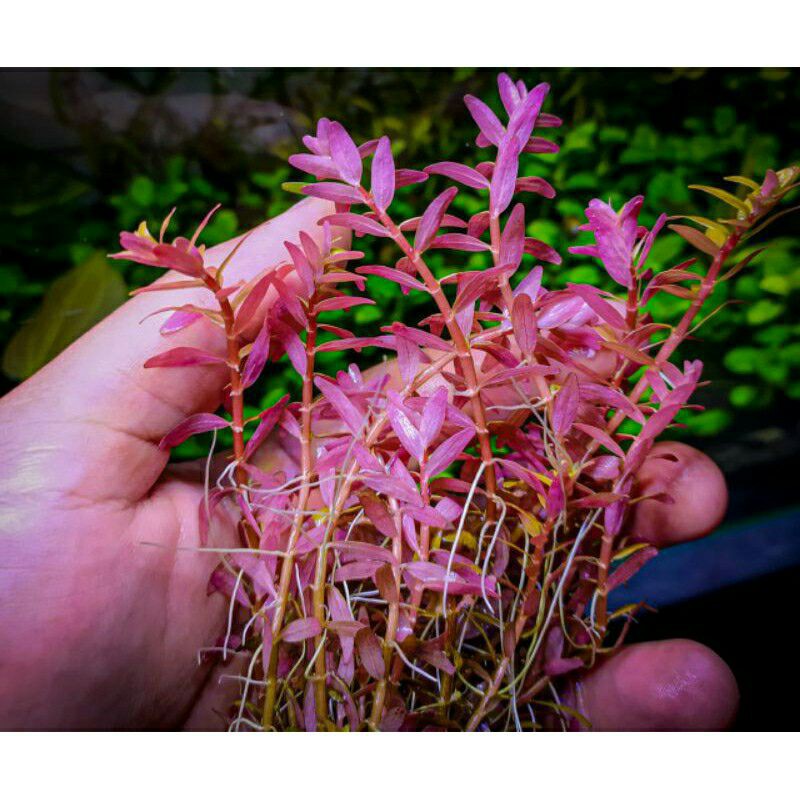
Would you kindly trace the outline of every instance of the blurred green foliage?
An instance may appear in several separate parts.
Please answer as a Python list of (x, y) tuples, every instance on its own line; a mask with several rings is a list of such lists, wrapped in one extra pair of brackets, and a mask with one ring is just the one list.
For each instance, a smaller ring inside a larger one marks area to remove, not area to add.
[[(301, 149), (300, 138), (320, 115), (338, 118), (361, 140), (388, 132), (398, 164), (417, 168), (438, 160), (480, 161), (472, 123), (460, 99), (468, 91), (497, 106), (493, 71), (458, 67), (446, 70), (291, 69), (275, 70), (124, 70), (52, 72), (48, 88), (55, 116), (78, 142), (66, 150), (42, 151), (5, 135), (0, 163), (0, 341), (7, 342), (41, 304), (43, 295), (58, 277), (99, 251), (113, 251), (119, 229), (133, 229), (143, 218), (155, 229), (171, 207), (178, 206), (174, 230), (190, 230), (214, 202), (224, 203), (203, 237), (206, 244), (218, 243), (284, 209), (296, 199), (279, 189), (283, 181), (300, 178), (285, 165), (286, 156)], [(725, 174), (761, 177), (766, 169), (798, 161), (800, 87), (792, 70), (632, 70), (528, 69), (515, 72), (529, 83), (547, 79), (554, 87), (545, 109), (564, 117), (564, 128), (551, 133), (561, 146), (561, 154), (529, 157), (525, 170), (548, 179), (559, 193), (555, 201), (528, 200), (529, 232), (566, 254), (567, 247), (580, 241), (584, 206), (595, 195), (618, 203), (639, 192), (647, 196), (642, 222), (649, 225), (658, 213), (724, 215), (711, 199), (688, 191), (688, 183), (718, 183)], [(800, 237), (793, 217), (774, 225), (772, 245), (745, 270), (715, 292), (716, 304), (730, 302), (705, 325), (690, 350), (706, 362), (709, 410), (682, 414), (691, 435), (717, 435), (738, 418), (800, 399)], [(384, 318), (418, 319), (417, 297), (404, 297), (395, 284), (374, 279), (373, 291), (380, 306), (339, 313), (339, 324), (361, 331), (372, 329)], [(604, 275), (590, 259), (567, 256), (563, 266), (546, 268), (548, 286), (562, 286), (568, 281), (604, 282)], [(666, 232), (654, 246), (650, 263), (659, 270), (692, 255), (677, 235)], [(421, 201), (443, 186), (435, 177), (425, 184), (400, 191), (397, 216), (417, 214)], [(687, 302), (678, 298), (662, 294), (651, 302), (655, 318), (668, 322), (678, 319)], [(263, 385), (263, 401), (267, 403), (298, 383), (289, 368)], [(129, 289), (151, 281), (148, 268), (114, 262)], [(482, 199), (464, 189), (453, 206), (465, 216), (482, 208)], [(102, 109), (110, 94), (127, 102), (124, 125)], [(371, 244), (370, 259), (391, 263), (391, 244)], [(344, 354), (327, 353), (320, 356), (322, 368), (344, 368)], [(58, 317), (51, 292), (46, 319), (39, 315), (37, 326)], [(208, 104), (206, 117), (186, 112)], [(41, 348), (40, 361), (55, 355), (52, 348)], [(7, 369), (7, 378), (20, 378), (24, 371)]]

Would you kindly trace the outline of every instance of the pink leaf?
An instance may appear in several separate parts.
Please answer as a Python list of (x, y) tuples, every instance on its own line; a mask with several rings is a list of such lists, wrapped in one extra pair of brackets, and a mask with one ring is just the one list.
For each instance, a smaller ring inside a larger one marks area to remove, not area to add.
[(322, 626), (316, 618), (312, 617), (306, 617), (304, 618), (295, 620), (289, 623), (283, 631), (281, 639), (285, 642), (290, 643), (299, 642), (318, 635), (322, 633)]
[(533, 130), (538, 114), (543, 102), (549, 91), (549, 84), (541, 83), (532, 89), (514, 111), (509, 121), (507, 135), (513, 139), (518, 150), (521, 151), (527, 144)]
[(470, 95), (465, 95), (464, 101), (475, 122), (488, 141), (495, 145), (499, 145), (500, 141), (504, 134), (504, 128), (495, 114), (487, 105), (477, 98)]
[(480, 173), (476, 170), (465, 165), (453, 162), (446, 161), (444, 162), (438, 162), (425, 168), (425, 172), (432, 174), (438, 174), (447, 177), (472, 188), (481, 189), (485, 189), (489, 188), (489, 181)]
[(545, 506), (548, 517), (553, 518), (558, 516), (565, 509), (565, 497), (560, 478), (557, 474), (553, 479), (547, 493)]
[(514, 207), (507, 221), (501, 237), (499, 251), (499, 263), (503, 265), (510, 264), (517, 267), (521, 262), (524, 249), (525, 228), (524, 207), (523, 203), (518, 203)]
[(391, 426), (407, 452), (419, 461), (423, 458), (424, 446), (419, 431), (410, 420), (402, 406), (402, 402), (397, 394), (390, 391), (387, 412)]
[(344, 212), (330, 215), (319, 221), (319, 224), (327, 222), (335, 226), (347, 227), (360, 234), (370, 235), (380, 237), (390, 237), (390, 232), (381, 224), (369, 217), (364, 216), (349, 212)]
[(425, 471), (427, 476), (433, 476), (441, 472), (453, 463), (461, 454), (475, 436), (474, 430), (470, 429), (464, 429), (452, 435), (434, 450), (426, 464)]
[(385, 672), (385, 666), (381, 642), (373, 631), (365, 627), (357, 633), (355, 639), (356, 647), (361, 664), (370, 676), (376, 680), (383, 679)]
[(146, 360), (144, 368), (193, 366), (197, 365), (226, 364), (225, 358), (191, 347), (177, 347)]
[(610, 451), (621, 458), (625, 458), (625, 453), (616, 441), (603, 430), (597, 427), (587, 424), (577, 422), (573, 424), (575, 428), (588, 435), (600, 444), (604, 446)]
[(609, 591), (626, 582), (631, 578), (648, 562), (658, 554), (658, 550), (654, 546), (649, 546), (637, 551), (623, 562), (624, 563), (611, 573), (607, 581), (607, 590)]
[(356, 306), (369, 305), (375, 305), (375, 301), (365, 297), (343, 296), (325, 299), (316, 305), (317, 312), (321, 312), (339, 310), (346, 310)]
[(407, 506), (403, 509), (405, 514), (422, 524), (443, 529), (448, 527), (448, 520), (433, 508), (429, 506), (416, 507), (414, 506)]
[(556, 143), (541, 137), (532, 137), (524, 147), (523, 152), (536, 154), (549, 153), (555, 153), (559, 152), (559, 147)]
[(279, 324), (278, 331), (278, 337), (292, 365), (298, 374), (302, 376), (306, 374), (307, 366), (307, 355), (304, 344), (297, 333), (287, 325)]
[(316, 700), (313, 682), (308, 682), (305, 688), (303, 706), (303, 724), (306, 732), (315, 732), (317, 728), (316, 707)]
[(421, 282), (401, 271), (393, 268), (377, 265), (369, 265), (355, 268), (358, 274), (375, 275), (387, 279), (407, 288), (427, 292), (426, 286)]
[(441, 225), (444, 214), (458, 191), (455, 187), (451, 187), (436, 197), (427, 208), (423, 214), (416, 232), (414, 249), (420, 253), (427, 249)]
[(329, 138), (331, 157), (344, 181), (354, 186), (358, 186), (360, 182), (363, 168), (361, 156), (351, 137), (340, 123), (333, 121), (329, 127)]
[(530, 355), (535, 349), (537, 338), (537, 328), (535, 315), (533, 309), (533, 303), (529, 295), (525, 293), (521, 293), (514, 298), (511, 313), (512, 323), (516, 341), (523, 354)]
[(511, 78), (505, 73), (500, 73), (497, 78), (500, 97), (507, 114), (510, 116), (521, 100), (519, 92)]
[(523, 177), (517, 179), (515, 189), (518, 192), (529, 192), (537, 194), (546, 198), (551, 199), (555, 197), (556, 193), (552, 185), (542, 178), (536, 177)]
[(339, 180), (341, 175), (331, 157), (327, 155), (314, 155), (303, 153), (289, 156), (288, 163), (295, 168), (313, 175), (320, 180)]
[(419, 431), (423, 446), (427, 450), (440, 433), (445, 418), (448, 401), (448, 393), (446, 387), (439, 387), (429, 397), (426, 403)]
[(177, 332), (187, 328), (202, 318), (202, 313), (179, 309), (172, 314), (161, 326), (159, 330), (161, 334), (166, 336)]
[(433, 240), (430, 246), (433, 248), (444, 248), (463, 251), (474, 252), (485, 251), (491, 249), (489, 245), (481, 240), (466, 234), (456, 233), (449, 233), (437, 237)]
[(245, 389), (252, 385), (259, 377), (265, 365), (269, 355), (270, 345), (270, 333), (266, 317), (264, 323), (255, 340), (248, 356), (242, 376), (242, 385)]
[(320, 377), (316, 377), (314, 383), (353, 434), (357, 436), (360, 434), (365, 422), (365, 417), (351, 402), (335, 382)]
[(328, 588), (328, 606), (332, 619), (336, 621), (353, 621), (353, 616), (352, 611), (340, 591), (336, 587), (332, 586)]
[(371, 190), (376, 206), (383, 212), (391, 204), (395, 190), (395, 173), (390, 141), (387, 136), (382, 136), (378, 143), (372, 163), (371, 184)]
[(325, 199), (337, 203), (349, 205), (363, 203), (364, 201), (357, 189), (351, 186), (333, 182), (319, 182), (321, 183), (311, 184), (306, 186), (301, 190), (304, 195)]
[(367, 517), (381, 534), (391, 539), (397, 535), (395, 524), (384, 503), (376, 497), (370, 493), (364, 492), (360, 497), (362, 506)]
[(228, 421), (214, 414), (206, 413), (200, 413), (191, 416), (176, 426), (162, 438), (159, 444), (159, 449), (168, 449), (181, 443), (193, 435), (230, 426)]
[[(464, 228), (468, 225), (461, 219), (453, 215), (445, 213), (441, 219), (440, 227), (451, 227)], [(404, 221), (398, 226), (400, 230), (404, 232), (409, 231), (414, 231), (418, 229), (422, 217), (413, 217)]]
[(568, 288), (581, 297), (593, 311), (614, 329), (619, 330), (625, 330), (627, 327), (625, 320), (617, 310), (607, 301), (601, 298), (598, 290), (593, 287), (582, 284), (573, 284), (569, 283)]
[(580, 390), (578, 380), (574, 373), (570, 373), (553, 401), (552, 424), (554, 433), (558, 436), (562, 436), (569, 432), (577, 415), (580, 399)]
[(247, 444), (245, 449), (244, 458), (245, 460), (249, 459), (252, 455), (272, 431), (283, 413), (283, 410), (289, 400), (289, 396), (287, 393), (274, 405), (260, 414), (260, 422)]
[(531, 255), (540, 260), (554, 264), (560, 264), (562, 260), (559, 254), (551, 247), (545, 243), (530, 237), (526, 237), (525, 242), (525, 253)]
[(519, 166), (519, 153), (512, 139), (505, 138), (500, 146), (491, 182), (491, 188), (490, 211), (493, 216), (497, 216), (503, 213), (512, 199)]
[(381, 546), (359, 541), (344, 541), (335, 543), (331, 546), (345, 553), (354, 555), (354, 560), (365, 560), (374, 561), (396, 565), (397, 561), (391, 550)]
[(409, 169), (397, 169), (395, 172), (395, 187), (398, 188), (426, 181), (428, 177), (427, 173), (421, 171)]
[(255, 316), (260, 307), (273, 280), (276, 276), (276, 272), (271, 270), (257, 281), (252, 287), (236, 313), (235, 330), (238, 333), (245, 329)]

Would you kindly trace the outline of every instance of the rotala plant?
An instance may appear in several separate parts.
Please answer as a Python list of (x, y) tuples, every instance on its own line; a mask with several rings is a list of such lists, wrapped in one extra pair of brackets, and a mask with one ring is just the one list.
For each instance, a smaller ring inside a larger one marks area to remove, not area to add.
[[(549, 246), (526, 235), (525, 206), (513, 199), (522, 193), (555, 196), (547, 181), (525, 175), (525, 154), (555, 152), (558, 147), (533, 129), (558, 127), (561, 120), (541, 111), (548, 85), (529, 89), (502, 73), (498, 80), (504, 120), (474, 96), (464, 100), (479, 129), (476, 142), (488, 159), (474, 166), (442, 161), (420, 171), (396, 167), (388, 137), (357, 146), (341, 123), (323, 119), (290, 164), (317, 178), (301, 192), (335, 202), (337, 211), (321, 222), (326, 231), (322, 248), (308, 234), (286, 245), (287, 258), (245, 285), (224, 283), (226, 265), (207, 267), (197, 242), (205, 220), (191, 239), (155, 240), (145, 226), (121, 236), (123, 258), (180, 273), (184, 278), (151, 286), (146, 291), (205, 285), (211, 304), (174, 309), (162, 330), (169, 335), (205, 317), (226, 331), (227, 358), (187, 347), (170, 348), (147, 361), (147, 368), (172, 368), (223, 363), (231, 370), (224, 415), (194, 414), (162, 440), (166, 449), (197, 433), (231, 428), (234, 454), (200, 505), (201, 530), (206, 538), (221, 501), (228, 497), (239, 508), (241, 545), (223, 552), (208, 588), (230, 597), (229, 625), (221, 649), (249, 653), (240, 699), (231, 710), (231, 728), (294, 730), (537, 729), (588, 723), (570, 706), (574, 676), (620, 644), (638, 605), (609, 610), (608, 595), (657, 553), (655, 547), (627, 538), (622, 525), (631, 506), (642, 498), (633, 477), (656, 440), (688, 403), (701, 377), (700, 361), (670, 362), (678, 346), (696, 330), (711, 291), (753, 256), (735, 263), (736, 248), (771, 221), (776, 203), (793, 187), (798, 168), (767, 173), (761, 184), (736, 176), (747, 195), (700, 186), (735, 209), (731, 219), (688, 218), (702, 227), (671, 226), (701, 252), (699, 257), (654, 274), (647, 255), (666, 218), (662, 214), (649, 231), (637, 222), (644, 198), (633, 198), (619, 210), (596, 198), (588, 204), (585, 226), (596, 242), (570, 251), (597, 259), (619, 289), (613, 294), (583, 283), (548, 291), (546, 276), (562, 259)], [(429, 315), (414, 328), (391, 320), (365, 338), (325, 321), (327, 313), (370, 303), (369, 285), (385, 279), (429, 300)], [(286, 356), (303, 380), (300, 398), (285, 397), (254, 416), (246, 416), (243, 394), (272, 362)], [(397, 365), (323, 375), (317, 369), (318, 353), (366, 348), (388, 351)], [(442, 183), (442, 192), (414, 219), (396, 220), (391, 209), (396, 190), (428, 180)], [(343, 230), (391, 241), (397, 250), (389, 265), (358, 265), (364, 255), (334, 233)], [(648, 312), (648, 301), (662, 291), (688, 299), (688, 309), (674, 328), (656, 323)], [(275, 436), (294, 459), (278, 471), (260, 470), (253, 455)], [(466, 220), (448, 212), (461, 186), (486, 198), (486, 209)], [(482, 268), (434, 270), (429, 255), (439, 249), (453, 265), (469, 253), (484, 257)], [(253, 341), (244, 338), (269, 290), (278, 298)]]

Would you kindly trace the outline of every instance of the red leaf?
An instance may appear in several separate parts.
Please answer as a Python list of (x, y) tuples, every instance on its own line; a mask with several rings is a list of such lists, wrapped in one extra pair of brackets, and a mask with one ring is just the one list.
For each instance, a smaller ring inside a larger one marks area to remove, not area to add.
[(219, 356), (191, 347), (178, 347), (153, 357), (147, 360), (144, 365), (145, 368), (166, 367), (176, 367), (218, 364), (225, 364), (226, 360)]
[(674, 224), (667, 227), (679, 234), (683, 238), (692, 245), (703, 252), (714, 257), (718, 254), (720, 247), (698, 230), (689, 226)]
[(271, 270), (266, 274), (257, 280), (250, 290), (240, 307), (236, 315), (235, 328), (236, 333), (241, 332), (252, 320), (262, 303), (275, 275), (275, 271)]
[(610, 575), (607, 581), (607, 590), (609, 591), (626, 582), (636, 574), (644, 565), (658, 554), (658, 550), (655, 547), (649, 546), (637, 551), (632, 555), (619, 567)]
[(181, 443), (193, 435), (227, 427), (231, 424), (228, 421), (214, 414), (206, 413), (200, 413), (191, 416), (176, 426), (162, 438), (159, 444), (159, 449), (168, 449)]
[(356, 306), (367, 305), (375, 305), (375, 301), (365, 297), (341, 296), (326, 299), (317, 304), (316, 308), (317, 312), (321, 312), (339, 310), (346, 310)]
[(356, 634), (355, 640), (357, 652), (362, 665), (369, 675), (374, 679), (379, 680), (383, 679), (385, 672), (385, 666), (381, 642), (373, 631), (365, 627)]
[(426, 181), (428, 177), (427, 173), (421, 171), (409, 169), (397, 169), (395, 172), (395, 187), (399, 188)]
[(258, 426), (246, 445), (244, 456), (245, 461), (250, 457), (271, 432), (279, 420), (284, 408), (290, 399), (287, 393), (274, 405), (260, 414), (260, 421)]

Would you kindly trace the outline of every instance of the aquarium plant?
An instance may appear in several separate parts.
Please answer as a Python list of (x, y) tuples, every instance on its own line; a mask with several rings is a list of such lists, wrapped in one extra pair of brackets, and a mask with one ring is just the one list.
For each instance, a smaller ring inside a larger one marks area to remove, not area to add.
[[(609, 595), (658, 553), (623, 527), (632, 507), (647, 497), (670, 503), (668, 489), (645, 496), (634, 478), (656, 440), (689, 405), (702, 373), (700, 361), (676, 359), (676, 352), (715, 310), (705, 307), (710, 295), (755, 257), (750, 239), (780, 214), (774, 207), (796, 184), (799, 168), (770, 171), (759, 181), (731, 176), (735, 191), (698, 186), (732, 208), (729, 218), (670, 220), (662, 214), (649, 229), (638, 222), (645, 198), (636, 196), (617, 209), (602, 199), (590, 200), (582, 227), (591, 242), (570, 248), (572, 257), (594, 259), (615, 286), (613, 293), (579, 281), (551, 289), (563, 255), (530, 234), (523, 197), (554, 198), (554, 186), (528, 172), (528, 154), (557, 152), (557, 144), (539, 133), (560, 127), (560, 119), (542, 110), (549, 86), (526, 87), (502, 73), (498, 79), (503, 118), (470, 94), (464, 100), (477, 128), (478, 163), (437, 162), (419, 170), (397, 165), (387, 136), (357, 145), (341, 123), (322, 118), (289, 164), (317, 179), (290, 188), (332, 202), (321, 243), (307, 234), (286, 245), (286, 258), (244, 284), (225, 281), (236, 247), (219, 267), (207, 266), (199, 239), (214, 210), (189, 238), (167, 239), (168, 217), (156, 239), (145, 226), (121, 234), (120, 258), (166, 270), (176, 276), (138, 291), (206, 287), (209, 304), (166, 309), (165, 348), (144, 365), (157, 370), (224, 364), (230, 375), (223, 412), (193, 414), (167, 435), (160, 446), (171, 449), (193, 435), (227, 430), (234, 449), (209, 486), (198, 511), (204, 547), (221, 553), (208, 588), (229, 598), (228, 628), (217, 649), (247, 654), (239, 699), (229, 711), (231, 730), (532, 730), (589, 726), (575, 698), (575, 679), (621, 644), (640, 605), (609, 606)], [(343, 312), (375, 303), (370, 288), (384, 280), (423, 300), (426, 316), (415, 325), (384, 317), (371, 335), (359, 335), (339, 324)], [(245, 403), (246, 390), (283, 358), (297, 371), (302, 388), (251, 414)], [(658, 272), (648, 266), (649, 251), (666, 223), (698, 250), (698, 256)], [(226, 355), (169, 345), (169, 337), (204, 318), (225, 331)], [(426, 181), (437, 183), (437, 196), (416, 217), (400, 219), (392, 211), (396, 193)], [(388, 355), (376, 367), (325, 374), (318, 357), (323, 353)], [(219, 547), (213, 540), (215, 514), (233, 503), (238, 515), (239, 546)], [(689, 302), (677, 323), (654, 318), (653, 299), (675, 295)], [(395, 250), (385, 263), (363, 263), (360, 238), (373, 236)], [(483, 207), (466, 219), (454, 212), (458, 192), (474, 193)], [(287, 455), (279, 468), (264, 469), (258, 452), (278, 444)], [(253, 325), (268, 295), (274, 303), (262, 323)]]

